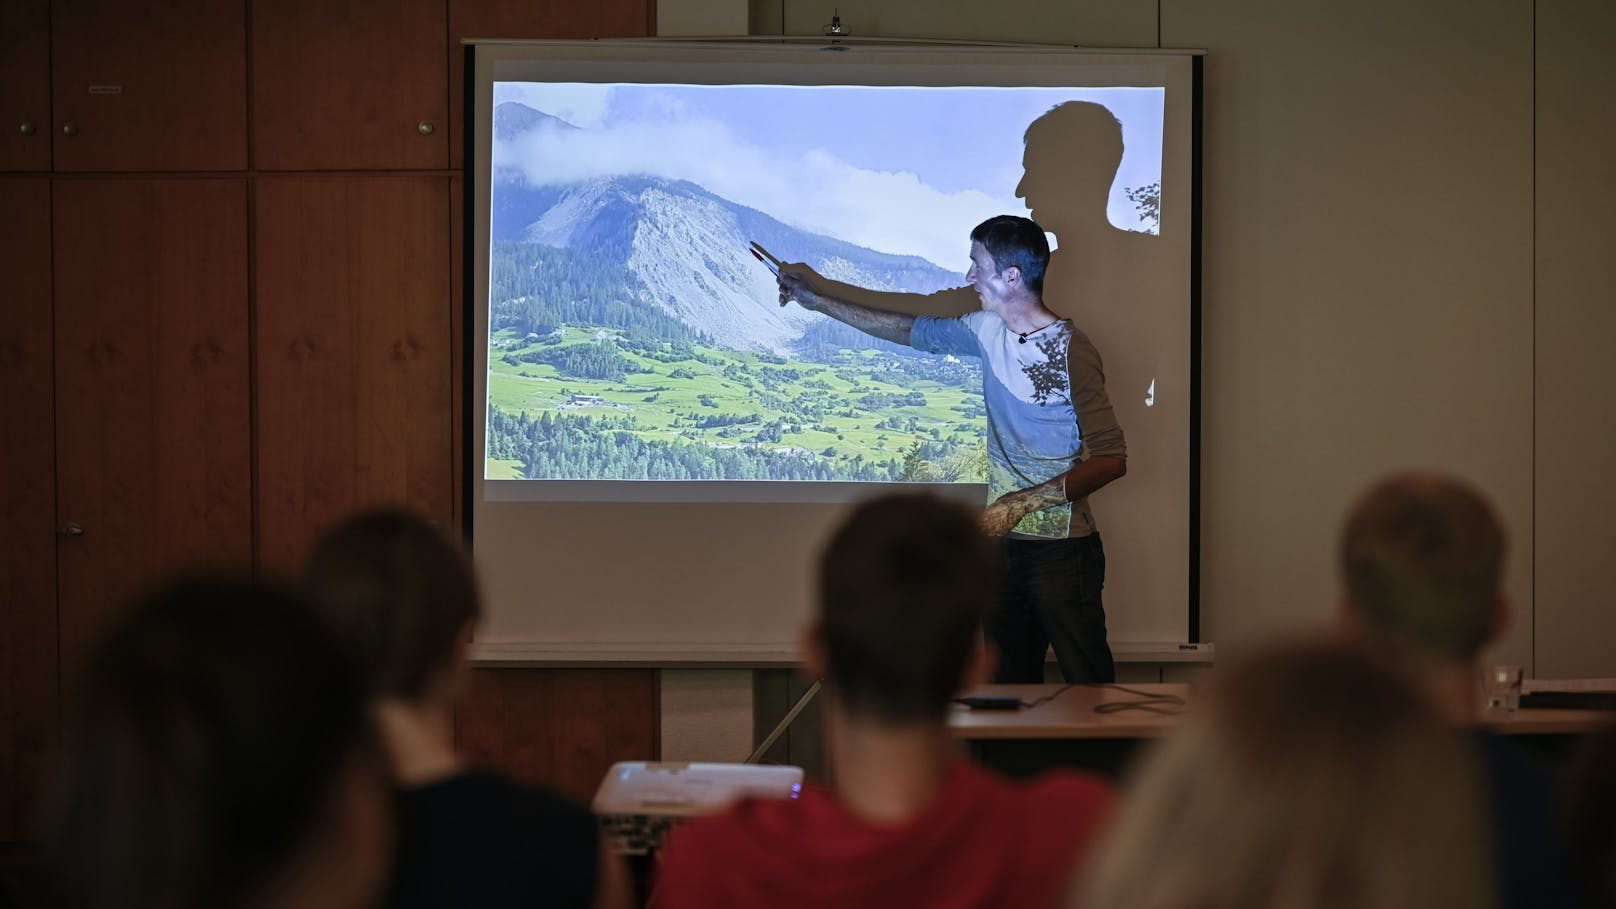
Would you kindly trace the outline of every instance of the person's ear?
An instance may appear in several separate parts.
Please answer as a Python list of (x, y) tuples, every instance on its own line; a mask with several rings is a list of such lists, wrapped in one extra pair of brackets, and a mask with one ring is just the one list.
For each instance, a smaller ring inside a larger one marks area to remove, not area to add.
[(1022, 276), (1021, 269), (1017, 266), (1007, 266), (1001, 270), (1004, 281), (1008, 284), (1015, 285), (1020, 285)]
[(817, 680), (824, 678), (828, 661), (822, 629), (816, 624), (804, 628), (801, 634), (801, 663), (803, 671), (808, 677)]

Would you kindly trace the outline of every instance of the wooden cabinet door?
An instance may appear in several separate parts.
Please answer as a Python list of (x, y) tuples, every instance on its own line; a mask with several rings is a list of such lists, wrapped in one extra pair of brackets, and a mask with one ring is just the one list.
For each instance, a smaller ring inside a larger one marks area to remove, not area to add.
[(44, 171), (50, 169), (50, 82), (49, 61), (50, 37), (48, 0), (5, 0), (0, 6), (0, 171)]
[(84, 645), (131, 596), (174, 570), (199, 564), (251, 568), (251, 526), (246, 181), (236, 179), (57, 179), (53, 193), (55, 369), (57, 412), (57, 523), (81, 525), (83, 536), (63, 537), (58, 548), (60, 619), (64, 668), (69, 668)]
[(0, 221), (0, 273), (7, 276), (5, 317), (0, 319), (0, 482), (0, 675), (0, 843), (26, 840), (33, 804), (54, 734), (57, 705), (55, 481), (53, 428), (50, 257), (50, 188), (47, 178), (0, 178), (0, 191), (8, 201), (8, 216)]
[(448, 177), (437, 176), (260, 177), (255, 193), (259, 543), (260, 564), (275, 569), (295, 570), (317, 534), (356, 507), (384, 502), (403, 504), (447, 525), (452, 515), (451, 341)]
[(444, 42), (446, 13), (443, 0), (253, 0), (252, 11), (254, 163), (259, 170), (390, 169), (445, 169), (448, 140)]
[(464, 48), (460, 41), (470, 38), (556, 38), (622, 38), (654, 36), (656, 27), (655, 0), (594, 0), (588, 3), (547, 0), (449, 0), (449, 86), (450, 168), (460, 169), (463, 165), (464, 143), (462, 139), (464, 76)]
[(53, 0), (51, 29), (54, 162), (57, 171), (188, 171), (246, 169), (246, 94), (245, 3), (237, 0)]

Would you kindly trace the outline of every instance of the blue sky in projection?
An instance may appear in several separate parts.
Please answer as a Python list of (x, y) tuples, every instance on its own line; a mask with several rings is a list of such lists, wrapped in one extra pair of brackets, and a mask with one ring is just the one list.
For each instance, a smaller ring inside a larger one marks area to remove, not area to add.
[(1111, 221), (1122, 229), (1147, 229), (1124, 190), (1160, 182), (1164, 90), (1157, 88), (920, 88), (640, 85), (507, 82), (494, 84), (494, 102), (517, 101), (581, 127), (576, 134), (494, 145), (494, 164), (518, 168), (533, 183), (563, 183), (600, 176), (646, 174), (690, 180), (716, 194), (763, 211), (787, 223), (885, 252), (920, 255), (943, 267), (964, 272), (968, 251), (964, 238), (970, 227), (993, 214), (1027, 212), (1013, 191), (1021, 177), (1022, 136), (1028, 124), (1061, 101), (1082, 100), (1103, 103), (1122, 123), (1126, 152), (1107, 208)]

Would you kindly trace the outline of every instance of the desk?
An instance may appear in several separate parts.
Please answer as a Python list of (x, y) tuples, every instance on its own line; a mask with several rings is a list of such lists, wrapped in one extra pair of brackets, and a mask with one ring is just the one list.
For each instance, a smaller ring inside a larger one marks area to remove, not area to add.
[(1009, 776), (1025, 777), (1059, 766), (1084, 768), (1114, 777), (1120, 775), (1144, 743), (1168, 735), (1180, 722), (1183, 708), (1161, 707), (1100, 712), (1095, 709), (1103, 704), (1124, 704), (1143, 700), (1142, 695), (1176, 697), (1188, 703), (1193, 700), (1193, 686), (1185, 683), (1140, 683), (1121, 686), (1095, 685), (984, 685), (970, 694), (1018, 695), (1023, 703), (1045, 702), (1015, 710), (976, 710), (957, 705), (950, 708), (946, 726), (950, 737), (962, 741), (975, 759)]
[(1192, 686), (1184, 683), (1141, 683), (1122, 686), (1038, 684), (1016, 685), (984, 685), (969, 693), (1019, 696), (1024, 704), (1049, 698), (1048, 702), (1016, 710), (981, 710), (955, 705), (946, 719), (951, 738), (973, 741), (1004, 739), (1137, 739), (1162, 737), (1179, 723), (1179, 713), (1169, 708), (1126, 710), (1107, 713), (1095, 710), (1102, 704), (1122, 704), (1140, 701), (1142, 695), (1176, 697), (1188, 703), (1192, 696)]
[[(949, 737), (964, 742), (972, 754), (982, 762), (1012, 776), (1027, 776), (1055, 766), (1083, 767), (1113, 776), (1121, 772), (1139, 749), (1149, 741), (1169, 735), (1193, 705), (1195, 685), (1178, 683), (1112, 685), (985, 685), (970, 694), (1018, 695), (1025, 704), (1049, 697), (1048, 702), (1017, 710), (974, 710), (960, 706), (951, 707), (947, 722)], [(1579, 736), (1616, 726), (1616, 711), (1525, 708), (1511, 715), (1484, 715), (1479, 724), (1490, 731), (1510, 736), (1551, 763), (1561, 761)], [(1098, 705), (1137, 702), (1143, 695), (1180, 697), (1187, 703), (1187, 710), (1155, 712), (1139, 709), (1105, 713), (1095, 712)]]

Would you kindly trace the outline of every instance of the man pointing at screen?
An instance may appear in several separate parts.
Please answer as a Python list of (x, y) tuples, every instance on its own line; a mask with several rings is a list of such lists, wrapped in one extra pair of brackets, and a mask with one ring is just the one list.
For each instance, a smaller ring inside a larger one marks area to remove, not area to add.
[(981, 519), (983, 531), (1002, 538), (1007, 569), (1004, 602), (984, 623), (987, 637), (1000, 653), (995, 682), (1043, 682), (1044, 653), (1051, 644), (1067, 682), (1111, 682), (1115, 677), (1101, 603), (1105, 561), (1101, 539), (1088, 505), (1088, 495), (1127, 473), (1125, 440), (1107, 396), (1101, 357), (1086, 335), (1043, 305), (1043, 278), (1051, 255), (1043, 229), (1030, 219), (1000, 215), (978, 225), (971, 233), (971, 265), (965, 278), (980, 299), (981, 310), (953, 318), (918, 316), (854, 303), (842, 289), (799, 263), (780, 267), (780, 304), (794, 301), (879, 338), (929, 352), (978, 357), (982, 362), (988, 436), (990, 502)]

